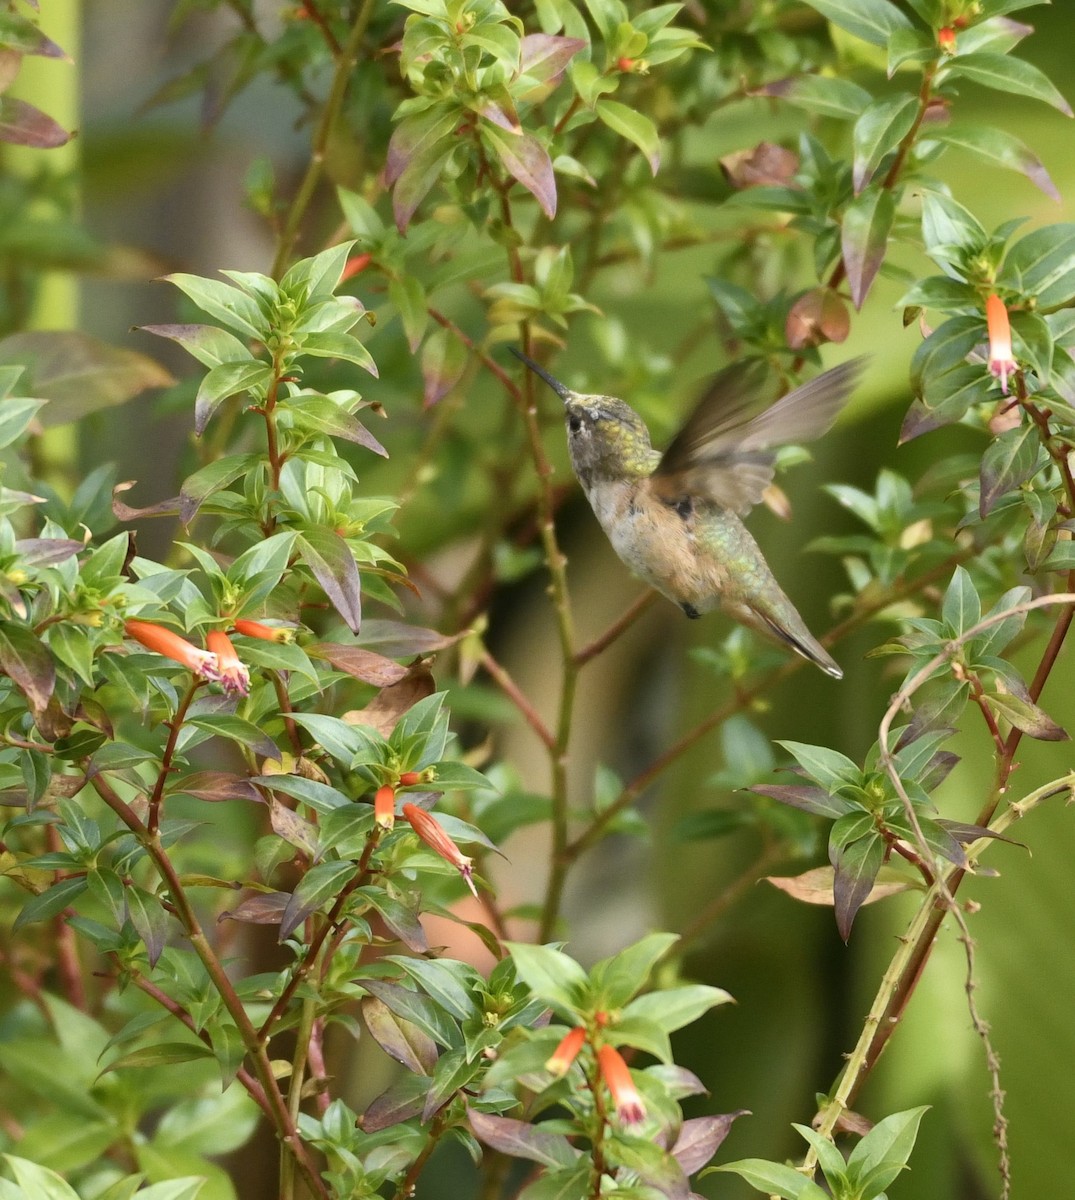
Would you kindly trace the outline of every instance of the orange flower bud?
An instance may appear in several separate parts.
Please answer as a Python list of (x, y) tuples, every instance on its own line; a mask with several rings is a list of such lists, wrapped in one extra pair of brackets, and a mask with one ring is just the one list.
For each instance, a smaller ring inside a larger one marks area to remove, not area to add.
[(989, 344), (988, 368), (992, 374), (1000, 379), (1003, 394), (1007, 394), (1007, 383), (1009, 375), (1018, 369), (1018, 365), (1013, 355), (1009, 315), (1005, 305), (998, 295), (991, 293), (987, 298), (985, 304)]
[(944, 26), (938, 30), (937, 35), (938, 44), (942, 51), (947, 54), (954, 54), (956, 50), (956, 33), (954, 28), (950, 26)]
[(341, 275), (341, 282), (356, 276), (364, 271), (371, 261), (372, 256), (368, 253), (362, 253), (348, 258)]
[(277, 643), (289, 643), (294, 640), (295, 630), (285, 626), (271, 626), (255, 620), (240, 618), (233, 622), (234, 630), (241, 635)]
[(571, 1030), (561, 1041), (552, 1055), (545, 1063), (545, 1068), (557, 1077), (562, 1077), (568, 1070), (580, 1051), (584, 1043), (586, 1031), (584, 1027), (580, 1026)]
[(400, 774), (399, 779), (400, 786), (412, 786), (420, 782), (422, 777), (420, 772), (413, 771), (408, 771)]
[(207, 636), (207, 646), (216, 657), (219, 675), (218, 680), (229, 693), (234, 692), (244, 696), (248, 694), (250, 682), (248, 670), (239, 658), (231, 641), (222, 630), (211, 630)]
[(128, 618), (124, 624), (125, 634), (151, 651), (172, 659), (203, 679), (214, 682), (220, 681), (220, 673), (215, 653), (197, 647), (170, 629), (151, 622)]
[(393, 827), (395, 819), (395, 789), (390, 785), (385, 784), (376, 791), (374, 801), (374, 811), (376, 824), (387, 830)]
[(618, 1117), (625, 1124), (637, 1124), (645, 1119), (645, 1106), (632, 1078), (627, 1064), (620, 1053), (613, 1046), (605, 1045), (598, 1050), (597, 1058), (601, 1075), (611, 1094), (616, 1107)]
[(477, 897), (477, 891), (473, 880), (472, 859), (462, 854), (458, 847), (433, 816), (413, 803), (405, 803), (402, 807), (402, 813), (420, 839), (444, 860), (459, 870), (472, 893)]

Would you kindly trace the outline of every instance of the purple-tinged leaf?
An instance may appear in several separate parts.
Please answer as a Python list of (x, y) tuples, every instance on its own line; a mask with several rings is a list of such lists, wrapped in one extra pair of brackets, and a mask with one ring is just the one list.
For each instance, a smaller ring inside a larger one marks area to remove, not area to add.
[(253, 355), (244, 343), (234, 335), (215, 326), (196, 324), (159, 324), (134, 327), (138, 330), (175, 341), (203, 365), (212, 368), (226, 362), (236, 362), (253, 359)]
[(429, 997), (412, 989), (382, 979), (363, 979), (363, 986), (399, 1017), (414, 1025), (440, 1045), (447, 1048), (458, 1039), (457, 1026)]
[(428, 302), (422, 283), (411, 274), (390, 281), (388, 290), (390, 299), (400, 316), (411, 353), (416, 353), (423, 337), (429, 320)]
[(143, 508), (135, 508), (128, 506), (117, 498), (121, 494), (137, 485), (137, 481), (126, 481), (116, 485), (113, 489), (112, 511), (117, 520), (125, 522), (148, 517), (177, 515), (180, 509), (181, 498), (177, 496)]
[(204, 697), (188, 711), (188, 723), (193, 727), (202, 729), (213, 735), (228, 739), (266, 759), (281, 761), (281, 753), (276, 745), (258, 725), (236, 715), (229, 710), (234, 704), (233, 697), (221, 695), (217, 697)]
[(392, 1127), (421, 1114), (430, 1087), (428, 1079), (423, 1074), (413, 1073), (401, 1077), (365, 1108), (362, 1119), (362, 1130), (369, 1135)]
[(482, 137), (508, 173), (535, 197), (546, 216), (551, 219), (555, 216), (557, 205), (557, 196), (555, 176), (549, 154), (540, 141), (530, 133), (507, 134), (494, 125), (487, 124), (482, 127)]
[(753, 785), (746, 790), (762, 795), (807, 812), (829, 818), (837, 818), (851, 811), (854, 805), (840, 797), (831, 795), (818, 786), (804, 785)]
[(435, 1068), (438, 1055), (436, 1043), (417, 1026), (394, 1013), (377, 997), (371, 995), (363, 998), (361, 1002), (362, 1017), (372, 1038), (389, 1056), (415, 1074), (429, 1077)]
[(929, 693), (918, 698), (910, 723), (903, 732), (894, 748), (899, 751), (929, 731), (944, 728), (956, 728), (960, 717), (967, 702), (969, 689), (967, 684), (954, 679), (946, 679), (930, 687)]
[(39, 417), (45, 427), (62, 425), (97, 411), (125, 403), (147, 389), (168, 387), (175, 383), (173, 376), (148, 357), (135, 352), (116, 348), (86, 334), (74, 331), (32, 331), (12, 335), (0, 341), (0, 365), (26, 365), (27, 373), (19, 383), (29, 394), (50, 401)]
[(46, 565), (64, 561), (85, 548), (85, 543), (72, 539), (48, 538), (28, 538), (15, 541), (15, 549), (25, 563), (32, 565)]
[(433, 630), (389, 619), (370, 619), (364, 623), (360, 638), (361, 644), (366, 647), (376, 647), (380, 653), (393, 658), (404, 658), (432, 653), (450, 647), (466, 636), (466, 631), (448, 636)]
[(279, 925), (291, 899), (291, 894), (284, 892), (270, 892), (250, 897), (243, 901), (234, 909), (222, 912), (217, 921), (233, 920), (245, 923), (264, 925)]
[(844, 942), (848, 941), (855, 916), (872, 891), (884, 858), (884, 843), (878, 834), (869, 834), (841, 848), (832, 860), (835, 873), (833, 885), (834, 909), (838, 931)]
[(1005, 836), (987, 827), (945, 819), (939, 819), (935, 822), (961, 844), (970, 844), (979, 839), (985, 838), (997, 840), (1025, 849), (1029, 849), (1025, 844)]
[(316, 856), (318, 847), (318, 835), (316, 827), (301, 817), (294, 811), (270, 796), (268, 802), (271, 826), (275, 834), (311, 860)]
[(995, 126), (961, 124), (948, 126), (935, 132), (931, 131), (929, 136), (944, 144), (968, 151), (979, 158), (1024, 175), (1049, 197), (1059, 203), (1061, 196), (1044, 165), (1037, 155), (1017, 137)]
[(44, 712), (53, 694), (56, 680), (55, 663), (48, 649), (38, 636), (28, 627), (8, 621), (0, 621), (0, 670), (9, 677), (26, 697), (35, 715)]
[(48, 115), (26, 102), (3, 94), (0, 98), (0, 141), (42, 149), (56, 148), (69, 142), (72, 135)]
[(0, 47), (6, 50), (13, 51), (20, 55), (33, 55), (61, 59), (71, 62), (70, 58), (59, 46), (46, 36), (34, 22), (23, 16), (12, 12), (0, 13)]
[(422, 348), (420, 363), (423, 377), (423, 404), (427, 409), (435, 405), (458, 383), (464, 372), (467, 362), (467, 351), (460, 341), (444, 329), (438, 329), (427, 338)]
[(333, 530), (310, 526), (295, 540), (300, 559), (307, 565), (337, 611), (349, 628), (357, 635), (361, 625), (361, 591), (359, 575), (353, 554), (344, 539)]
[(514, 135), (521, 133), (521, 123), (511, 93), (501, 85), (490, 92), (484, 93), (474, 110), (484, 119)]
[(521, 42), (520, 73), (540, 83), (554, 85), (559, 82), (572, 58), (587, 46), (587, 42), (581, 39), (545, 34), (531, 34), (523, 37)]
[(725, 1139), (733, 1123), (739, 1116), (750, 1115), (750, 1110), (742, 1109), (731, 1113), (685, 1120), (671, 1153), (687, 1176), (694, 1174), (709, 1162)]
[(278, 411), (286, 411), (297, 427), (314, 430), (358, 444), (387, 459), (388, 453), (381, 444), (358, 419), (325, 395), (307, 393), (300, 393), (279, 404)]
[(1069, 734), (1046, 714), (1042, 709), (1032, 702), (1005, 693), (994, 693), (983, 696), (985, 700), (994, 713), (1010, 723), (1014, 727), (1039, 740), (1052, 741), (1063, 741), (1070, 740)]
[(257, 789), (249, 779), (224, 771), (209, 770), (194, 773), (172, 781), (168, 788), (168, 794), (182, 794), (212, 803), (238, 799), (261, 802), (262, 798)]
[(420, 113), (404, 118), (393, 132), (388, 147), (385, 171), (385, 180), (389, 187), (396, 184), (403, 174), (416, 160), (444, 143), (454, 131), (459, 121), (459, 115), (439, 108), (433, 108)]
[(547, 1132), (528, 1122), (485, 1113), (472, 1107), (467, 1109), (470, 1127), (479, 1140), (492, 1149), (511, 1157), (526, 1159), (551, 1168), (572, 1166), (581, 1154), (562, 1134)]
[(202, 379), (195, 400), (195, 434), (201, 436), (219, 405), (232, 396), (251, 391), (255, 400), (262, 402), (272, 377), (272, 371), (269, 365), (258, 360), (248, 358), (244, 361), (222, 363), (212, 368)]
[(362, 681), (381, 688), (397, 683), (407, 675), (407, 668), (387, 657), (359, 646), (323, 642), (307, 646), (306, 650), (310, 657), (326, 660), (335, 668)]
[(895, 202), (891, 192), (879, 186), (868, 188), (852, 200), (845, 210), (841, 236), (841, 251), (855, 309), (861, 309), (885, 256), (889, 234), (895, 214)]
[(929, 794), (942, 783), (960, 761), (960, 756), (950, 751), (938, 751), (930, 759), (918, 781), (921, 788)]
[(343, 719), (353, 725), (369, 726), (385, 738), (389, 737), (401, 717), (418, 702), (433, 694), (436, 689), (432, 673), (419, 661), (407, 669), (407, 673), (399, 682), (382, 689), (364, 709), (345, 712)]

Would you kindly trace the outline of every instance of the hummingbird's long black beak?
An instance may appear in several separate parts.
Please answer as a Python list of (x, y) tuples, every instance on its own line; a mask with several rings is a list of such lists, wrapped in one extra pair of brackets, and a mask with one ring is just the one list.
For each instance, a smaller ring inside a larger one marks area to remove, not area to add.
[(575, 394), (563, 384), (552, 376), (534, 361), (515, 347), (509, 346), (509, 351), (549, 385), (566, 404)]

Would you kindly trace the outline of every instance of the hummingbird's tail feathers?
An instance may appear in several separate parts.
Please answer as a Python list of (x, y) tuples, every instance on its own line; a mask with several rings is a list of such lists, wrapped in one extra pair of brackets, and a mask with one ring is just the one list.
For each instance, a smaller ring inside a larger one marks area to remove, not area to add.
[(786, 444), (812, 440), (825, 432), (848, 399), (867, 360), (863, 356), (831, 369), (804, 384), (752, 418), (746, 415), (758, 383), (757, 371), (740, 364), (722, 371), (666, 451), (653, 475), (657, 491), (691, 490), (741, 516), (757, 503), (773, 477), (776, 447)]
[(779, 625), (769, 617), (755, 609), (755, 613), (776, 638), (807, 660), (813, 663), (828, 675), (836, 679), (843, 679), (843, 671), (836, 661), (804, 627), (795, 633)]
[(545, 369), (514, 346), (509, 346), (508, 350), (551, 387), (565, 403), (574, 395), (572, 391), (546, 371)]

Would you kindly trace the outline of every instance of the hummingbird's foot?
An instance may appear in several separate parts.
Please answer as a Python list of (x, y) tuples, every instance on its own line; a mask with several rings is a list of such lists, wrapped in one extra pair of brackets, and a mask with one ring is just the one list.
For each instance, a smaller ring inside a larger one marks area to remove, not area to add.
[(683, 602), (679, 605), (687, 617), (691, 619), (698, 619), (703, 615), (694, 606), (686, 602)]

